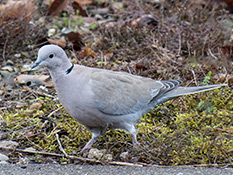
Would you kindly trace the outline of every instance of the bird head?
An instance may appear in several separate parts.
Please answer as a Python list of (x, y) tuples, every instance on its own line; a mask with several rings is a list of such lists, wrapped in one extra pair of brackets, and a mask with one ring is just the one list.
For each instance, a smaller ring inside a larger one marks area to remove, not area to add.
[(64, 50), (60, 47), (56, 45), (52, 45), (52, 44), (50, 45), (46, 45), (40, 48), (39, 50), (37, 59), (33, 65), (32, 65), (31, 69), (33, 69), (37, 67), (38, 66), (47, 67), (45, 68), (52, 69), (62, 65), (63, 63), (68, 61), (68, 58)]

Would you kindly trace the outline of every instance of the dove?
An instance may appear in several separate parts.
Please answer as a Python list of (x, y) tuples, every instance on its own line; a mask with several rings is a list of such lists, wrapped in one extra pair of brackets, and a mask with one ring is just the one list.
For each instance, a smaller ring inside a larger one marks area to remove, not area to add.
[(130, 74), (130, 73), (101, 69), (88, 67), (72, 63), (62, 48), (56, 45), (50, 45), (45, 45), (39, 49), (37, 59), (31, 67), (33, 69), (38, 66), (44, 67), (48, 69), (52, 78), (59, 100), (67, 112), (78, 122), (86, 127), (92, 133), (92, 137), (81, 150), (81, 152), (92, 147), (93, 143), (95, 143), (99, 136), (104, 134), (107, 129), (122, 129), (131, 135), (132, 142), (137, 145), (137, 132), (136, 125), (140, 118), (151, 110), (157, 105), (178, 97), (183, 95), (192, 94), (219, 88), (227, 84), (221, 84), (192, 87), (180, 87), (181, 82), (178, 80), (169, 80), (159, 81), (149, 78)]

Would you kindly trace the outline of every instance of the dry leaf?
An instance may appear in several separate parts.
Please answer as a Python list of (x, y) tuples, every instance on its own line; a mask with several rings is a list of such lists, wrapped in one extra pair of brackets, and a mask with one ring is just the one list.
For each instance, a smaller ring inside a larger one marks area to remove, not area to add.
[(52, 39), (47, 38), (47, 39), (50, 44), (54, 44), (59, 46), (63, 48), (67, 47), (66, 46), (66, 41), (67, 40), (63, 39), (58, 40)]
[(15, 82), (16, 81), (20, 84), (24, 84), (31, 85), (32, 83), (37, 84), (42, 84), (51, 76), (47, 75), (32, 75), (22, 74), (18, 76), (15, 78)]
[(73, 0), (73, 2), (75, 2), (79, 4), (81, 6), (91, 4), (93, 3), (93, 0)]
[(29, 1), (25, 0), (18, 1), (8, 0), (6, 4), (0, 5), (0, 20), (3, 24), (5, 20), (6, 22), (10, 20), (19, 19), (19, 18), (24, 20), (28, 22), (32, 19), (33, 12), (35, 11), (35, 6), (33, 1)]
[(68, 41), (72, 43), (73, 47), (74, 50), (77, 51), (81, 50), (81, 49), (84, 45), (82, 41), (82, 36), (77, 32), (71, 32), (67, 34)]
[(56, 15), (60, 15), (63, 10), (67, 7), (68, 1), (69, 0), (55, 0), (51, 5), (49, 9), (49, 15), (56, 16)]
[(80, 59), (82, 59), (86, 57), (87, 56), (92, 56), (92, 57), (96, 55), (96, 53), (92, 50), (90, 49), (88, 45), (86, 47), (81, 50), (80, 50), (79, 54), (77, 58)]
[(79, 15), (82, 15), (80, 16), (86, 17), (87, 16), (87, 12), (86, 14), (85, 10), (83, 10), (82, 6), (78, 3), (74, 1), (73, 3), (72, 1), (72, 6), (75, 11), (79, 10), (77, 11), (79, 11)]
[(112, 52), (108, 50), (108, 51), (103, 52), (103, 54), (106, 59), (106, 60), (110, 60), (113, 56), (113, 52)]

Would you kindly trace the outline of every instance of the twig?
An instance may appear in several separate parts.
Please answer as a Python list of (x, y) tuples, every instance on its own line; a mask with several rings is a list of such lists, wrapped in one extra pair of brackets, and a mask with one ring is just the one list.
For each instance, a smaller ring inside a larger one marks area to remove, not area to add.
[(58, 142), (60, 151), (66, 156), (64, 157), (70, 157), (68, 155), (63, 148), (59, 138), (59, 136), (56, 132), (55, 136), (56, 134), (57, 142)]
[(198, 85), (197, 82), (195, 73), (192, 69), (192, 72), (194, 79), (196, 85)]
[(116, 161), (112, 161), (107, 163), (111, 165), (115, 165), (128, 166), (140, 167), (144, 167), (142, 166), (144, 165), (138, 164), (127, 162), (120, 162)]
[(6, 40), (4, 44), (3, 51), (2, 55), (4, 63), (5, 63), (6, 59), (5, 58), (6, 47), (8, 40), (8, 34)]
[(208, 49), (209, 54), (216, 60), (218, 60), (218, 58), (212, 53), (211, 49)]
[(47, 117), (48, 118), (50, 118), (53, 114), (57, 112), (64, 107), (62, 106), (58, 108), (50, 113)]
[(26, 153), (39, 154), (43, 155), (52, 156), (62, 157), (65, 155), (61, 154), (52, 153), (48, 152), (40, 151), (26, 150), (16, 148), (4, 147), (1, 146), (0, 149), (9, 150), (10, 151), (14, 151)]
[(179, 32), (179, 43), (178, 54), (176, 54), (180, 56), (181, 50), (182, 45), (181, 47), (182, 43), (181, 32)]
[(108, 165), (113, 165), (130, 166), (139, 167), (143, 167), (143, 165), (141, 164), (136, 164), (128, 162), (118, 162), (116, 161), (104, 162), (94, 159), (85, 158), (79, 157), (77, 156), (60, 154), (47, 152), (41, 151), (26, 150), (14, 148), (6, 147), (0, 147), (0, 149), (2, 149), (6, 150), (19, 152), (26, 153), (35, 154), (39, 154), (49, 156), (64, 157), (74, 160), (78, 160), (84, 162), (89, 162), (105, 165), (110, 164)]
[(33, 90), (31, 90), (33, 93), (43, 96), (51, 98), (56, 98), (54, 96), (47, 93), (35, 91)]

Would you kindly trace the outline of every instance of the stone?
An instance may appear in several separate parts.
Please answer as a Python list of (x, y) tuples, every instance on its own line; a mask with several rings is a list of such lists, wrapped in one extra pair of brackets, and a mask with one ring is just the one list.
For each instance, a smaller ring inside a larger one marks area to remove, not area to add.
[(99, 160), (103, 157), (104, 153), (104, 151), (103, 150), (99, 150), (95, 148), (93, 148), (89, 150), (88, 158), (90, 159), (94, 159), (94, 158)]
[(9, 159), (9, 157), (1, 153), (0, 154), (0, 162), (3, 161), (8, 161)]
[(127, 152), (122, 152), (120, 155), (120, 159), (124, 161), (128, 158), (128, 152), (126, 151)]
[(12, 141), (7, 141), (3, 140), (5, 141), (0, 141), (0, 147), (5, 147), (14, 149), (20, 144), (18, 142)]

